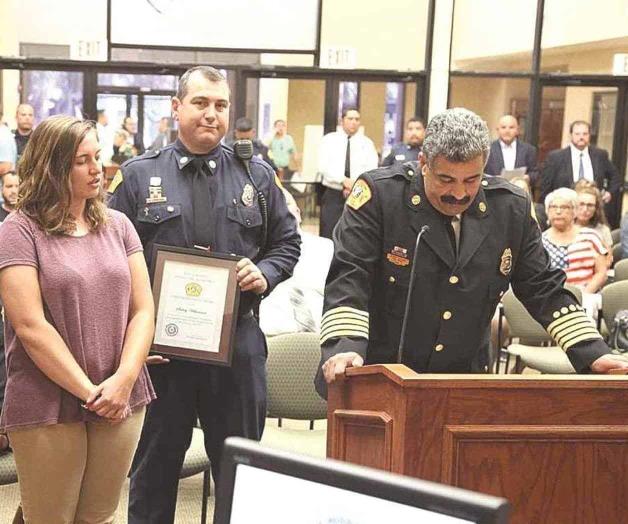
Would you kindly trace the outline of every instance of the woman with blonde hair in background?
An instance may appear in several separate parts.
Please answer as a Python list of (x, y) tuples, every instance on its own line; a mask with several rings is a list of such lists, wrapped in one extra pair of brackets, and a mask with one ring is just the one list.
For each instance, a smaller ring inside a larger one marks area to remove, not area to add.
[(29, 524), (104, 523), (112, 522), (141, 431), (146, 406), (155, 396), (144, 363), (153, 337), (154, 313), (149, 280), (140, 242), (134, 228), (123, 214), (105, 208), (99, 147), (94, 124), (59, 115), (42, 122), (34, 131), (19, 163), (21, 183), (17, 207), (0, 228), (0, 293), (6, 314), (7, 385), (0, 425), (9, 435), (17, 467), (24, 518)]

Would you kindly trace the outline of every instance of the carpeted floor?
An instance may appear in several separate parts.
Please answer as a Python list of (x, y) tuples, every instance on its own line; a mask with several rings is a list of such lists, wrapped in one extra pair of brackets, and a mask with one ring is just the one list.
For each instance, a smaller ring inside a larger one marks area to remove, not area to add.
[[(265, 446), (313, 456), (324, 457), (326, 441), (326, 420), (316, 421), (314, 431), (309, 431), (309, 422), (284, 420), (282, 428), (278, 428), (276, 419), (268, 419), (262, 442)], [(175, 524), (200, 524), (202, 489), (202, 474), (180, 481)], [(0, 486), (0, 524), (10, 524), (19, 501), (19, 493), (18, 484), (6, 486)], [(124, 488), (117, 517), (116, 524), (127, 524), (126, 512), (128, 497), (128, 482)], [(207, 523), (211, 524), (213, 518), (214, 498), (214, 487), (212, 482)]]

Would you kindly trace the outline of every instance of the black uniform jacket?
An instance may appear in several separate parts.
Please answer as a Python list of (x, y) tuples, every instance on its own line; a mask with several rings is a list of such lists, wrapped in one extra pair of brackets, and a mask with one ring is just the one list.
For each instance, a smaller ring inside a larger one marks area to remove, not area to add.
[[(322, 363), (336, 353), (354, 351), (365, 358), (365, 364), (396, 362), (404, 308), (409, 285), (416, 235), (425, 224), (430, 228), (420, 242), (403, 363), (419, 372), (465, 373), (479, 371), (480, 352), (498, 302), (510, 285), (534, 318), (546, 328), (567, 353), (576, 370), (583, 371), (598, 357), (609, 352), (601, 337), (572, 294), (563, 288), (565, 277), (563, 271), (550, 269), (547, 255), (542, 245), (539, 228), (531, 213), (531, 202), (523, 191), (499, 177), (486, 177), (473, 203), (462, 216), (459, 255), (448, 233), (450, 220), (432, 207), (425, 196), (423, 181), (418, 164), (413, 162), (365, 173), (356, 184), (334, 233), (335, 252), (327, 280), (321, 329)], [(320, 367), (316, 381), (318, 393), (326, 394)], [(355, 201), (362, 205), (354, 209), (349, 204), (357, 190)]]

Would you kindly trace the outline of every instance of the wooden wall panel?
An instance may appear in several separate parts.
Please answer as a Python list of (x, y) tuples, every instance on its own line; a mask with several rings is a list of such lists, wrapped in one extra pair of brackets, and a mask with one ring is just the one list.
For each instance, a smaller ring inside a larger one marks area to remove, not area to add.
[(626, 522), (628, 513), (628, 484), (626, 480), (628, 465), (628, 426), (445, 426), (443, 442), (442, 482), (480, 492), (506, 497), (518, 510), (512, 517), (511, 523), (612, 523)]

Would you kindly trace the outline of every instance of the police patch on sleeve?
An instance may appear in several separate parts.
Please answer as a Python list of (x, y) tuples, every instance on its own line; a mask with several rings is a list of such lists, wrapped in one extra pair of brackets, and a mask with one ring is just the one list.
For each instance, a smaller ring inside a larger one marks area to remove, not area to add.
[(357, 210), (370, 200), (372, 196), (371, 191), (367, 183), (363, 180), (359, 179), (354, 185), (350, 194), (346, 202), (348, 206), (355, 210)]
[(114, 177), (109, 185), (107, 190), (109, 194), (113, 194), (118, 186), (123, 182), (123, 176), (121, 170), (118, 169)]

